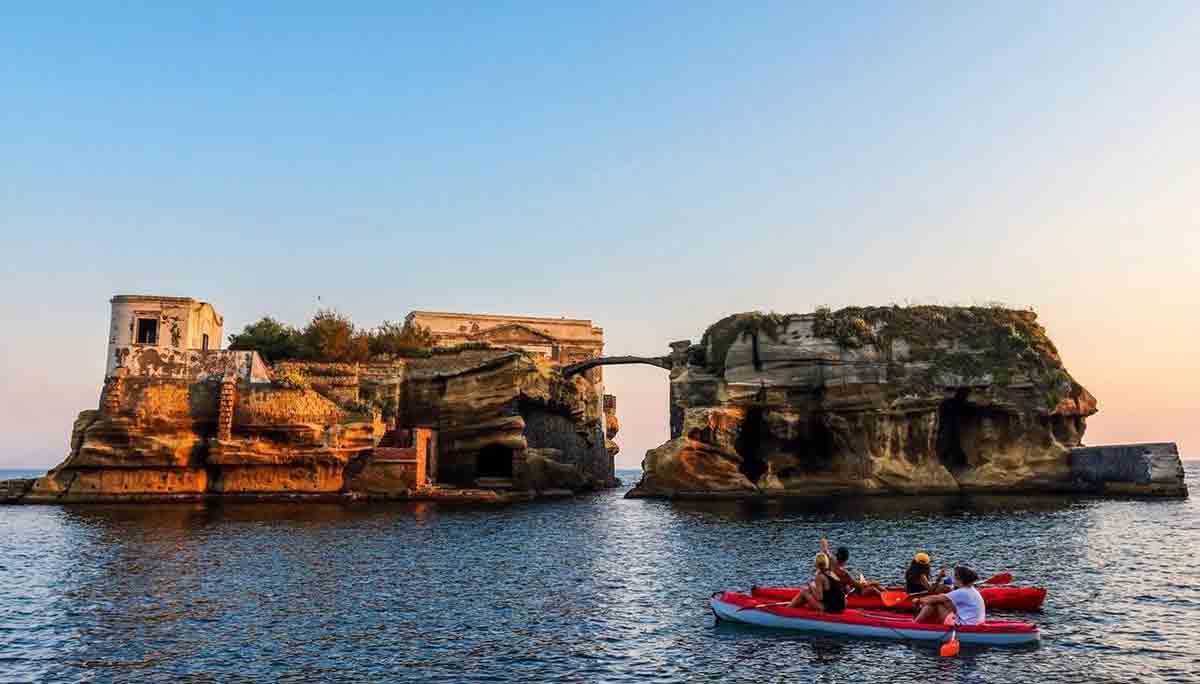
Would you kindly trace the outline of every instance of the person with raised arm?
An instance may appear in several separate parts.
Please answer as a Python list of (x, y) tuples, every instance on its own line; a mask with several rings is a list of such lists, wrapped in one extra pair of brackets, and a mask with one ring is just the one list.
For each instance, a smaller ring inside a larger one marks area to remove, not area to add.
[(793, 608), (805, 608), (817, 612), (837, 614), (844, 611), (846, 604), (845, 596), (846, 592), (845, 587), (836, 576), (830, 570), (831, 561), (829, 556), (823, 552), (819, 552), (814, 559), (814, 579), (809, 585), (795, 596), (786, 606)]

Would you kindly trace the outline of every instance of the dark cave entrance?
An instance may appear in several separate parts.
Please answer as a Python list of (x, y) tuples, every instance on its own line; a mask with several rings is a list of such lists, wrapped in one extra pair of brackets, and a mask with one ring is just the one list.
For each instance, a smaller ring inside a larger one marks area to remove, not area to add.
[(477, 457), (476, 464), (476, 477), (481, 478), (513, 478), (512, 450), (499, 445), (490, 445), (481, 450)]
[(962, 446), (962, 427), (965, 422), (976, 419), (977, 410), (967, 402), (967, 389), (958, 390), (954, 397), (943, 401), (938, 410), (938, 428), (936, 448), (939, 461), (950, 470), (962, 469), (967, 466), (967, 455)]
[(742, 459), (738, 470), (752, 482), (757, 482), (768, 470), (764, 445), (767, 432), (763, 410), (759, 408), (751, 408), (747, 410), (734, 448)]

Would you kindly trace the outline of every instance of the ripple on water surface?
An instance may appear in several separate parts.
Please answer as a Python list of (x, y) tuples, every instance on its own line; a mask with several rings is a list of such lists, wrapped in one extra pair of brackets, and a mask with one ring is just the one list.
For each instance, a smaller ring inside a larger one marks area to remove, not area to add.
[[(276, 682), (697, 681), (769, 682), (799, 680), (892, 681), (952, 678), (956, 681), (1195, 681), (1200, 673), (1200, 584), (1192, 556), (1200, 549), (1200, 505), (1189, 501), (1108, 501), (1043, 498), (883, 499), (800, 504), (676, 503), (622, 499), (619, 490), (572, 501), (489, 508), (462, 508), (420, 504), (379, 506), (295, 505), (0, 507), (0, 681)], [(804, 581), (818, 537), (852, 547), (854, 569), (896, 580), (912, 550), (929, 547), (940, 562), (971, 561), (984, 574), (1010, 569), (1021, 583), (1051, 587), (1045, 612), (1033, 616), (1045, 633), (1041, 647), (1017, 649), (966, 648), (956, 659), (940, 659), (932, 647), (885, 641), (857, 641), (715, 624), (705, 603), (712, 590)]]

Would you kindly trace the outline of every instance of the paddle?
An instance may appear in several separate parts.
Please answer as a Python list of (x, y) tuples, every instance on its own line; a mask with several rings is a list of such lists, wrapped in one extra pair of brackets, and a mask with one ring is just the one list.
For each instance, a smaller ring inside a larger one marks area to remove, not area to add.
[(740, 607), (734, 612), (739, 612), (750, 609), (759, 609), (763, 608), (785, 606), (791, 603), (788, 601), (781, 601), (779, 602), (773, 602), (769, 603), (745, 606)]
[[(928, 591), (909, 594), (903, 591), (886, 591), (881, 593), (880, 597), (884, 606), (890, 608), (895, 606), (909, 598), (921, 596), (929, 593)], [(1006, 572), (997, 574), (982, 582), (976, 584), (980, 586), (985, 585), (1003, 585), (1011, 583), (1015, 577), (1010, 573)]]
[(960, 649), (960, 643), (957, 639), (955, 630), (952, 629), (949, 640), (942, 644), (939, 650), (940, 657), (952, 657), (958, 654)]

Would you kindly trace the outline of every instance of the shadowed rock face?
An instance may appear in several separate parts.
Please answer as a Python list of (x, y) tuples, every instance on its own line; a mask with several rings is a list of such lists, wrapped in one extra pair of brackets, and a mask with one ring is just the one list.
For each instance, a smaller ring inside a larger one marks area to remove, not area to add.
[(738, 314), (714, 324), (671, 372), (672, 440), (646, 454), (643, 479), (630, 496), (816, 494), (844, 491), (896, 493), (1070, 489), (1073, 485), (1069, 451), (1081, 443), (1086, 417), (1096, 412), (1096, 400), (1067, 373), (1058, 354), (1032, 312), (985, 307), (881, 307), (797, 315)]
[[(414, 424), (435, 427), (439, 432), (438, 481), (445, 483), (467, 484), (482, 476), (511, 479), (516, 488), (529, 490), (602, 488), (614, 485), (612, 462), (603, 428), (601, 399), (592, 383), (582, 374), (567, 377), (550, 363), (537, 357), (510, 351), (482, 350), (409, 361), (402, 411)], [(609, 427), (615, 436), (616, 424)]]

